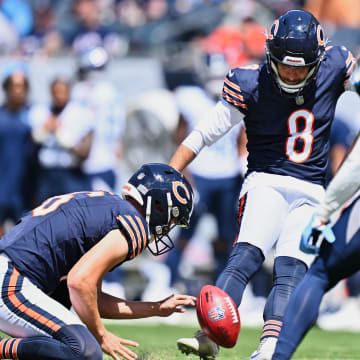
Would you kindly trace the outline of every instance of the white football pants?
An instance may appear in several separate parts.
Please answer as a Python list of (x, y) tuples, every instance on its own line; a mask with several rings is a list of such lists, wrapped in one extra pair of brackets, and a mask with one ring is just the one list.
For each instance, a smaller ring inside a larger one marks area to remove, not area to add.
[(5, 254), (0, 254), (0, 287), (1, 291), (0, 298), (0, 329), (4, 332), (13, 337), (51, 336), (52, 333), (64, 325), (78, 324), (82, 324), (81, 320), (73, 313), (56, 301), (51, 298), (42, 291), (27, 278), (22, 276), (16, 269)]
[(313, 215), (315, 206), (317, 206), (324, 196), (324, 188), (320, 185), (314, 184), (291, 177), (258, 172), (252, 172), (245, 178), (240, 195), (240, 206), (239, 213), (240, 227), (237, 242), (246, 242), (256, 246), (262, 250), (265, 257), (274, 246), (274, 253), (275, 257), (282, 256), (290, 256), (301, 260), (309, 266), (314, 258), (313, 255), (303, 253), (299, 248), (301, 234)]

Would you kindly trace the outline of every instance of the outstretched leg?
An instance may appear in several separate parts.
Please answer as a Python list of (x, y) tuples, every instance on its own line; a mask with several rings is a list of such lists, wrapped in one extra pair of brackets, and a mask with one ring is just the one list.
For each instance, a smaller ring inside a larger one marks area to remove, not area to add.
[(308, 330), (312, 327), (316, 320), (320, 304), (323, 297), (329, 286), (329, 281), (323, 260), (319, 258), (296, 288), (288, 304), (284, 318), (284, 322), (275, 352), (272, 359), (275, 360), (282, 360), (289, 359)]

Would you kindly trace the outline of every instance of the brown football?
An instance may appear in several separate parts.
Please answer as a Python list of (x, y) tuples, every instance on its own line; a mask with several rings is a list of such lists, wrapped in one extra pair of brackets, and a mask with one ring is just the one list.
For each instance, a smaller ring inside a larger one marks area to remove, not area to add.
[(240, 331), (241, 325), (238, 310), (233, 300), (228, 294), (218, 287), (210, 285), (205, 285), (200, 292), (197, 301), (197, 315), (200, 326), (206, 335), (212, 340), (222, 347), (231, 348), (236, 344)]

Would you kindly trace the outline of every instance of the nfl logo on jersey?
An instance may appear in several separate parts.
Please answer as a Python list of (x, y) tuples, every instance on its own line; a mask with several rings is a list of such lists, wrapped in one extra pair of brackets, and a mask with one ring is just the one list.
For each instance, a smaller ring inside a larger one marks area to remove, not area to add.
[(208, 316), (210, 320), (214, 322), (217, 321), (222, 320), (220, 319), (225, 319), (225, 311), (221, 306), (217, 306), (208, 310)]

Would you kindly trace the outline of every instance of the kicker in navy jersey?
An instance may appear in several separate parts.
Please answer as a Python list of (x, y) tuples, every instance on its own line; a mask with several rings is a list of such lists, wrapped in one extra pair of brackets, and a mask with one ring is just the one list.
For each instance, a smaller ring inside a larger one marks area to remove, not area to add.
[(300, 179), (320, 184), (324, 184), (328, 159), (330, 126), (333, 120), (337, 100), (344, 91), (346, 83), (355, 64), (355, 60), (350, 51), (343, 47), (337, 46), (327, 48), (316, 78), (315, 82), (308, 86), (299, 98), (283, 96), (279, 92), (265, 64), (247, 66), (230, 70), (224, 81), (223, 94), (223, 99), (240, 111), (244, 116), (248, 141), (248, 173), (255, 171), (262, 171), (275, 174), (293, 176)]
[[(102, 282), (104, 275), (115, 267), (138, 256), (143, 250), (153, 244), (152, 254), (158, 255), (170, 250), (173, 245), (168, 232), (177, 225), (186, 227), (189, 223), (193, 208), (193, 191), (185, 176), (169, 166), (162, 164), (146, 164), (139, 169), (123, 187), (122, 197), (104, 191), (71, 193), (52, 197), (23, 217), (0, 241), (0, 330), (12, 337), (0, 340), (0, 358), (28, 360), (99, 360), (103, 358), (103, 352), (130, 360), (138, 356), (126, 346), (138, 347), (136, 342), (118, 337), (105, 328), (101, 319), (142, 318), (152, 316), (168, 316), (175, 312), (184, 312), (182, 305), (195, 305), (196, 298), (188, 295), (172, 295), (157, 302), (128, 301), (102, 292)], [(76, 314), (72, 313), (63, 302), (51, 296), (65, 278), (70, 300)]]
[[(262, 64), (248, 65), (230, 69), (224, 80), (222, 98), (181, 144), (169, 163), (180, 172), (196, 157), (203, 147), (210, 146), (227, 133), (234, 125), (244, 122), (248, 141), (248, 169), (240, 192), (237, 235), (226, 265), (215, 284), (230, 295), (238, 307), (241, 303), (244, 290), (252, 276), (256, 273), (269, 253), (274, 254), (273, 273), (273, 286), (267, 298), (263, 314), (264, 324), (258, 348), (250, 355), (250, 359), (271, 360), (282, 327), (284, 312), (291, 294), (304, 275), (314, 259), (314, 255), (300, 251), (299, 244), (302, 232), (312, 216), (314, 210), (323, 199), (325, 178), (328, 159), (330, 131), (338, 98), (346, 90), (355, 90), (352, 74), (356, 62), (350, 51), (341, 46), (327, 47), (327, 40), (320, 24), (311, 13), (301, 10), (291, 10), (275, 20), (267, 35), (265, 51), (266, 61)], [(192, 338), (184, 338), (177, 341), (180, 350), (208, 359), (215, 359), (218, 353), (216, 345), (201, 331)]]

